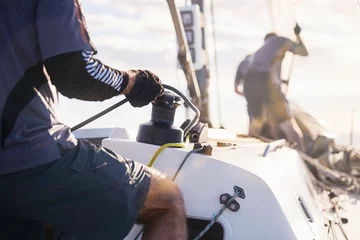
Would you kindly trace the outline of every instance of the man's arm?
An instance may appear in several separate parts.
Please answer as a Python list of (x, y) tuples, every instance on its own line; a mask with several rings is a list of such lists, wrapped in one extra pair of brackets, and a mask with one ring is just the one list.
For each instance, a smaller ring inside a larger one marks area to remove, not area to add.
[(243, 80), (244, 75), (243, 72), (243, 61), (239, 66), (236, 73), (234, 84), (234, 91), (238, 94), (243, 96), (243, 91), (238, 89), (240, 88), (238, 87), (242, 87), (244, 81)]
[(111, 68), (103, 64), (98, 60), (94, 58), (96, 50), (90, 39), (85, 19), (82, 13), (80, 4), (78, 0), (39, 0), (37, 7), (37, 27), (40, 49), (43, 59), (45, 67), (50, 77), (52, 82), (62, 94), (70, 98), (74, 98), (91, 101), (102, 101), (124, 93), (134, 107), (139, 107), (146, 105), (156, 98), (163, 90), (158, 77), (149, 71), (120, 71)]
[(294, 28), (294, 32), (296, 36), (296, 43), (295, 43), (291, 41), (290, 48), (289, 50), (295, 54), (298, 55), (303, 56), (307, 56), (309, 55), (307, 49), (301, 39), (300, 34), (302, 30), (298, 23), (297, 22)]
[(75, 98), (88, 101), (102, 101), (124, 93), (133, 107), (140, 107), (146, 105), (158, 97), (164, 91), (158, 76), (147, 70), (140, 70), (120, 71), (111, 68), (103, 64), (98, 60), (93, 57), (93, 52), (88, 50), (83, 51), (79, 51), (58, 55), (45, 60), (45, 66), (52, 82), (63, 95), (70, 98)]
[(69, 98), (75, 98), (88, 101), (102, 101), (121, 94), (128, 94), (132, 88), (134, 81), (134, 77), (129, 78), (129, 74), (126, 72), (113, 69), (103, 64), (98, 60), (93, 57), (93, 51), (87, 50), (61, 54), (47, 59), (44, 62), (47, 71), (53, 84), (55, 85), (61, 94)]
[(293, 43), (291, 48), (290, 51), (297, 55), (303, 56), (307, 56), (309, 55), (308, 51), (303, 42), (299, 34), (297, 35), (296, 36), (296, 43)]

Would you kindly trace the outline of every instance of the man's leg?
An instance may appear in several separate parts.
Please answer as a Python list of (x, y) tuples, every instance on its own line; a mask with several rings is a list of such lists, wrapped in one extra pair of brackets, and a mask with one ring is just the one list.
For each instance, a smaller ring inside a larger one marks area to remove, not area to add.
[(249, 135), (252, 136), (261, 136), (263, 127), (264, 126), (264, 122), (262, 118), (252, 118), (249, 125)]
[(79, 141), (79, 146), (58, 161), (7, 176), (0, 176), (0, 188), (2, 192), (2, 198), (0, 198), (0, 212), (5, 215), (37, 220), (47, 224), (55, 225), (55, 229), (61, 229), (58, 239), (94, 240), (101, 239), (124, 239), (137, 221), (145, 223), (145, 239), (186, 239), (185, 211), (181, 193), (174, 183), (154, 170), (133, 161), (125, 159), (109, 150), (94, 145), (84, 141)]
[(144, 228), (143, 239), (164, 239), (183, 240), (187, 239), (186, 215), (185, 212), (184, 203), (181, 192), (174, 182), (152, 169), (151, 172), (151, 181), (149, 191), (143, 206), (140, 210), (137, 221), (140, 224), (144, 224)]
[(37, 221), (12, 217), (0, 215), (0, 239), (3, 240), (45, 240), (45, 231), (44, 226), (41, 222)]
[(305, 148), (303, 138), (303, 134), (301, 130), (297, 124), (294, 118), (290, 118), (292, 119), (289, 119), (280, 123), (279, 124), (279, 128), (283, 133), (285, 136), (286, 140), (292, 144), (292, 143), (296, 143), (297, 144), (296, 148), (302, 151), (305, 151)]
[(296, 143), (298, 149), (303, 151), (304, 149), (303, 135), (301, 130), (292, 116), (289, 106), (288, 101), (282, 91), (280, 87), (275, 84), (270, 83), (269, 88), (269, 93), (270, 91), (269, 97), (270, 121), (277, 123), (279, 129), (284, 136), (285, 134), (285, 138), (290, 144)]
[(249, 74), (246, 79), (244, 85), (244, 92), (245, 98), (247, 102), (247, 110), (249, 117), (249, 136), (261, 136), (262, 129), (264, 125), (264, 115), (263, 102), (260, 96), (264, 94), (263, 89), (262, 82), (257, 78), (259, 78), (258, 74)]
[(78, 239), (100, 239), (115, 239), (119, 228), (129, 232), (135, 223), (135, 222), (144, 224), (144, 239), (164, 239), (183, 240), (187, 239), (186, 217), (182, 195), (176, 184), (154, 169), (128, 159), (123, 158), (107, 149), (101, 148), (101, 151), (96, 150), (96, 159), (92, 167), (86, 166), (85, 171), (91, 170), (87, 175), (92, 179), (100, 182), (110, 189), (105, 193), (111, 197), (104, 197), (103, 203), (109, 205), (99, 212), (99, 210), (94, 211), (97, 215), (92, 212), (88, 213), (90, 206), (83, 209), (87, 219), (96, 217), (103, 223), (99, 226), (97, 223), (94, 228), (98, 228), (98, 232), (94, 238), (94, 233), (88, 232), (87, 226), (79, 228)]

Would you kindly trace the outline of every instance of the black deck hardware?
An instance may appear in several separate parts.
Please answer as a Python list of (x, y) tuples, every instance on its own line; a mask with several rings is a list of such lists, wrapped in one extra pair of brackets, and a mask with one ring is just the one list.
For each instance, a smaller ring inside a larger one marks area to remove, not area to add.
[[(235, 212), (239, 211), (240, 207), (240, 204), (234, 199), (232, 199), (232, 197), (229, 193), (225, 193), (221, 195), (220, 196), (220, 203), (225, 205), (226, 204), (227, 204), (227, 208), (233, 212)], [(242, 198), (240, 199), (245, 199), (245, 193), (243, 189), (237, 186), (234, 186), (234, 191), (237, 197)], [(231, 201), (230, 203), (228, 202)]]
[(237, 186), (234, 186), (234, 190), (236, 194), (237, 192), (238, 197), (241, 197), (239, 198), (245, 199), (246, 198), (245, 193), (243, 189)]
[(201, 152), (199, 152), (208, 156), (212, 156), (213, 147), (209, 144), (199, 143), (195, 143), (193, 147), (193, 150), (197, 149), (201, 149)]

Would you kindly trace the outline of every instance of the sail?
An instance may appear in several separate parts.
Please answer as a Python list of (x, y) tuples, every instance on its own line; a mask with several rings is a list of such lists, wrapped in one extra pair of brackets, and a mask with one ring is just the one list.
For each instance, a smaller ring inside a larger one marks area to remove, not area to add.
[[(295, 40), (294, 28), (296, 23), (295, 16), (295, 8), (296, 0), (266, 0), (266, 4), (268, 4), (268, 8), (272, 31), (276, 33), (280, 36), (286, 37), (292, 40)], [(282, 74), (281, 72), (282, 79), (286, 80), (289, 79), (292, 66), (293, 62), (293, 54), (287, 53), (283, 61), (282, 68)]]

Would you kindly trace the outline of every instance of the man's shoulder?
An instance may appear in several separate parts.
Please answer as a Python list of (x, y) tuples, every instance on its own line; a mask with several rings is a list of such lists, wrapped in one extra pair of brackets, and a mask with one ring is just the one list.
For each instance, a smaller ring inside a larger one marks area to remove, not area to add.
[(240, 63), (238, 66), (239, 70), (241, 68), (243, 68), (248, 65), (250, 57), (251, 56), (246, 56)]
[(282, 36), (276, 36), (272, 37), (270, 40), (269, 38), (269, 42), (292, 42), (292, 40), (286, 37)]
[(284, 49), (288, 49), (293, 47), (295, 43), (290, 39), (286, 37), (282, 36), (276, 36), (269, 40), (268, 44), (267, 44), (269, 48), (273, 48), (277, 49), (280, 48)]

